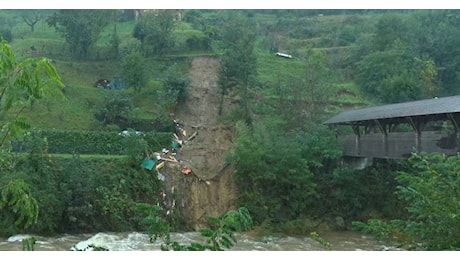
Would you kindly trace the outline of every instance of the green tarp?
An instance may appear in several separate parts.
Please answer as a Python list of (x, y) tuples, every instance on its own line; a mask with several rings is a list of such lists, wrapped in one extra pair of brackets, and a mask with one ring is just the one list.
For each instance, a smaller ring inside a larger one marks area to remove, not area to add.
[(179, 142), (175, 141), (172, 143), (171, 149), (172, 147), (172, 150), (177, 150), (179, 147)]
[(142, 162), (141, 167), (146, 169), (151, 170), (153, 169), (155, 165), (155, 161), (148, 158), (147, 158)]

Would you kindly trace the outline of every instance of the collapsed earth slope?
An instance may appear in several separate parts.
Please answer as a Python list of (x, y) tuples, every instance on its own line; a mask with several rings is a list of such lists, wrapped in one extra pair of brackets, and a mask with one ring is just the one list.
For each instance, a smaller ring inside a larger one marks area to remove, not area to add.
[[(189, 76), (191, 81), (185, 101), (178, 105), (172, 116), (174, 120), (180, 122), (185, 133), (183, 137), (184, 143), (177, 151), (175, 157), (179, 162), (168, 162), (163, 172), (166, 178), (165, 183), (168, 188), (165, 199), (171, 210), (180, 212), (181, 220), (194, 229), (198, 229), (208, 225), (206, 216), (217, 216), (231, 209), (235, 209), (236, 189), (232, 176), (233, 167), (225, 163), (225, 158), (229, 149), (233, 144), (233, 126), (223, 124), (218, 122), (218, 110), (219, 90), (217, 86), (219, 63), (217, 59), (212, 57), (198, 57), (193, 59)], [(231, 112), (231, 102), (225, 101), (223, 115)], [(184, 169), (188, 169), (188, 172), (184, 173)]]

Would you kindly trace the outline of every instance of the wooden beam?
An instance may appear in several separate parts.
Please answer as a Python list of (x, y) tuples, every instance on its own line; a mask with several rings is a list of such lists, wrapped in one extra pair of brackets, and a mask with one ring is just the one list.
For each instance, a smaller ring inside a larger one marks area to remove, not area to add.
[(380, 124), (382, 123), (378, 120), (374, 120), (374, 122), (378, 127), (381, 132), (385, 135), (387, 134), (386, 128), (384, 124)]
[(360, 136), (359, 125), (357, 124), (351, 124), (351, 126), (355, 134), (355, 135)]
[(158, 170), (162, 168), (163, 166), (164, 168), (165, 162), (162, 162), (160, 163), (159, 164), (155, 166), (155, 170)]
[(192, 140), (197, 134), (197, 132), (195, 132), (186, 140), (188, 141)]
[(161, 160), (166, 161), (173, 162), (177, 162), (175, 163), (180, 162), (174, 159), (162, 158), (161, 158)]
[(415, 123), (413, 119), (411, 118), (413, 117), (406, 117), (407, 120), (412, 127), (414, 131), (417, 131), (417, 128)]
[(455, 127), (455, 131), (458, 133), (460, 130), (458, 122), (455, 120), (454, 116), (450, 113), (447, 115), (450, 120), (454, 126)]
[(387, 136), (386, 124), (382, 123), (380, 120), (375, 119), (376, 120), (373, 120), (375, 124), (379, 129), (382, 134), (383, 134), (382, 138), (382, 142), (383, 152), (386, 157), (388, 154), (388, 143)]

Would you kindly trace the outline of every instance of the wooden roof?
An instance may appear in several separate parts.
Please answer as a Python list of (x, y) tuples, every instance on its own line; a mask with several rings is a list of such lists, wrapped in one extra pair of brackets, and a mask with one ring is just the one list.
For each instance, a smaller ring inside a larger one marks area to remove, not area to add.
[(406, 117), (427, 115), (455, 113), (460, 112), (460, 95), (456, 96), (444, 97), (402, 103), (398, 103), (366, 108), (347, 111), (341, 113), (324, 122), (324, 124), (350, 124), (354, 122), (364, 121), (380, 119), (402, 118)]

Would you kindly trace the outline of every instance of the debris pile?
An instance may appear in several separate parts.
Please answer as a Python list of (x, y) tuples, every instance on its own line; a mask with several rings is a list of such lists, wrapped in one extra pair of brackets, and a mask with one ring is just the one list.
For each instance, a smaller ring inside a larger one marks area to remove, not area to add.
[(193, 171), (189, 163), (183, 160), (178, 160), (176, 156), (180, 149), (188, 142), (192, 140), (197, 134), (195, 131), (191, 136), (188, 136), (185, 128), (185, 124), (181, 121), (176, 119), (173, 121), (175, 125), (175, 131), (173, 134), (173, 136), (170, 149), (164, 148), (160, 151), (151, 153), (147, 155), (143, 161), (140, 166), (146, 169), (151, 170), (155, 169), (157, 173), (160, 180), (165, 181), (167, 177), (159, 171), (165, 166), (165, 163), (173, 163), (179, 165), (180, 171), (182, 174), (187, 175), (193, 174)]
[[(199, 179), (197, 180), (203, 181), (198, 175), (194, 174), (191, 164), (188, 160), (177, 159), (176, 157), (182, 147), (192, 140), (198, 134), (195, 132), (190, 136), (188, 137), (184, 122), (177, 120), (173, 120), (175, 125), (175, 131), (172, 135), (171, 145), (169, 148), (163, 147), (161, 151), (153, 152), (146, 152), (146, 156), (140, 166), (145, 169), (156, 172), (159, 180), (167, 182), (167, 176), (164, 172), (164, 169), (168, 169), (168, 174), (181, 174), (185, 176), (189, 176), (193, 175)], [(166, 215), (170, 215), (176, 205), (174, 197), (175, 186), (171, 183), (171, 195), (167, 196), (165, 191), (160, 191), (160, 200), (165, 207), (167, 208)], [(206, 185), (210, 185), (210, 181), (205, 181)]]

